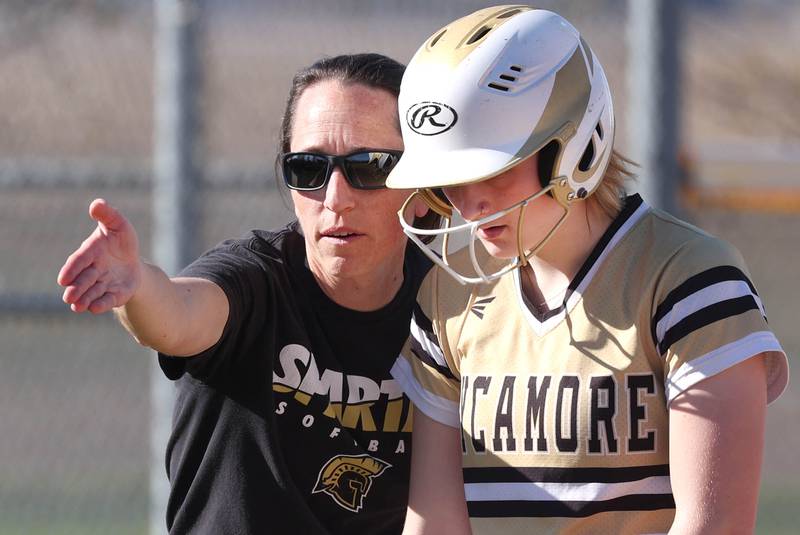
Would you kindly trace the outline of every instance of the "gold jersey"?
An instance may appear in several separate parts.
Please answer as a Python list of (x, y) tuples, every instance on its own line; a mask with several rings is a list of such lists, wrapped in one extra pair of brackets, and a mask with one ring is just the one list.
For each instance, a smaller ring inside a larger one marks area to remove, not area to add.
[[(640, 197), (632, 195), (577, 274), (559, 306), (539, 314), (524, 298), (518, 269), (489, 284), (462, 286), (439, 268), (431, 270), (421, 288), (411, 328), (413, 335), (391, 372), (418, 408), (439, 422), (461, 428), (465, 492), (473, 533), (658, 533), (668, 531), (674, 516), (668, 461), (668, 411), (671, 400), (687, 388), (758, 353), (767, 352), (769, 402), (778, 397), (788, 382), (788, 364), (780, 344), (768, 327), (763, 306), (738, 252), (726, 243), (643, 203)], [(468, 263), (465, 254), (452, 259), (458, 270)]]

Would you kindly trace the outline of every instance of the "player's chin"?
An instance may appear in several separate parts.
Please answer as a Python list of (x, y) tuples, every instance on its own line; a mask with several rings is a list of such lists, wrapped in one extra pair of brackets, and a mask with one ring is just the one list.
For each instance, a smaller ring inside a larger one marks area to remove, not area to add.
[(510, 259), (518, 257), (518, 251), (515, 245), (502, 241), (494, 240), (490, 241), (481, 239), (481, 243), (487, 252), (492, 256), (499, 259)]

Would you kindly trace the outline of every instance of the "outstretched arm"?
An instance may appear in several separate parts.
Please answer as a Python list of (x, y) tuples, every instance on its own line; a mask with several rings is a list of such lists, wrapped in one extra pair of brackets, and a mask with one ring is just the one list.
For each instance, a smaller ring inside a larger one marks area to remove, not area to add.
[(122, 323), (139, 342), (166, 354), (184, 356), (196, 354), (212, 346), (221, 336), (228, 314), (228, 301), (223, 291), (215, 283), (199, 278), (170, 278), (157, 267), (140, 260), (138, 238), (135, 229), (121, 213), (102, 199), (96, 199), (90, 205), (89, 214), (97, 223), (97, 227), (75, 252), (70, 255), (58, 274), (57, 282), (64, 287), (63, 299), (75, 313), (87, 311), (98, 315), (113, 309)]
[(414, 413), (414, 423), (409, 502), (403, 535), (469, 535), (470, 530), (464, 492), (462, 469), (462, 455), (459, 430), (433, 420), (415, 408)]
[(676, 517), (670, 533), (681, 534), (752, 534), (755, 523), (764, 437), (766, 398), (765, 360), (762, 354), (751, 358), (697, 384), (675, 398), (670, 407), (670, 467), (672, 487), (676, 505)]

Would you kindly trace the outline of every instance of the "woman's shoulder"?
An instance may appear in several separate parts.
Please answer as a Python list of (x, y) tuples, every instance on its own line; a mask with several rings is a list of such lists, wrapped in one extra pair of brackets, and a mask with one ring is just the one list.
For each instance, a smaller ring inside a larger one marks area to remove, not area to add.
[(287, 264), (289, 259), (295, 256), (304, 254), (303, 237), (290, 224), (282, 228), (274, 230), (251, 230), (236, 238), (225, 239), (207, 250), (182, 272), (184, 276), (204, 276), (215, 273), (240, 274), (250, 273), (256, 276), (265, 272), (272, 272)]
[(304, 239), (298, 221), (293, 221), (280, 228), (268, 230), (258, 229), (251, 230), (241, 237), (238, 241), (242, 246), (256, 253), (272, 257), (283, 257), (285, 251), (291, 251), (298, 250), (304, 253)]

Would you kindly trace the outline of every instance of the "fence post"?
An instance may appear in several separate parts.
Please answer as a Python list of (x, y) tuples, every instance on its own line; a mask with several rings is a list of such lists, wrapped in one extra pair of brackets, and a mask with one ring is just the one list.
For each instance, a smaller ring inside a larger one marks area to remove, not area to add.
[(628, 0), (628, 111), (626, 119), (629, 135), (629, 156), (641, 165), (637, 187), (649, 205), (673, 212), (677, 209), (676, 193), (679, 169), (677, 162), (679, 146), (680, 119), (679, 115), (681, 78), (680, 57), (681, 22), (682, 0)]
[[(152, 191), (152, 251), (155, 262), (169, 275), (173, 276), (192, 260), (196, 251), (197, 235), (195, 215), (201, 156), (198, 104), (201, 78), (200, 43), (201, 8), (200, 0), (156, 0), (155, 79), (154, 185)], [(170, 431), (174, 396), (174, 386), (163, 376), (154, 354), (150, 372), (151, 397), (150, 492), (149, 532), (153, 535), (166, 533), (165, 516), (169, 487), (165, 471), (165, 450)]]

